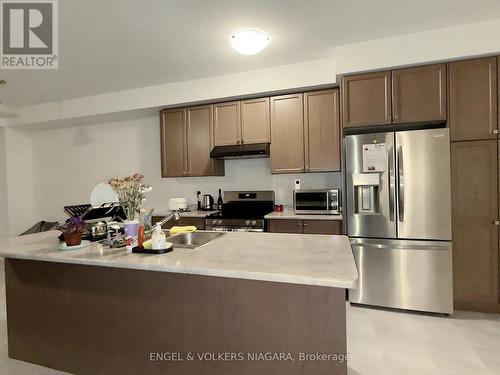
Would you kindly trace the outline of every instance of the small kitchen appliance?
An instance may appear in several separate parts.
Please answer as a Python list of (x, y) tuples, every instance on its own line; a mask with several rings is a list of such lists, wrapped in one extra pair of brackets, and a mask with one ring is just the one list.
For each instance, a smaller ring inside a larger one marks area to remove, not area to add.
[(187, 211), (188, 207), (187, 199), (185, 198), (170, 198), (168, 202), (168, 207), (170, 211)]
[(205, 211), (212, 211), (214, 208), (214, 198), (209, 194), (205, 194), (203, 197), (202, 206), (202, 210)]
[(294, 190), (293, 194), (294, 194), (293, 200), (294, 204), (294, 212), (298, 214), (317, 214), (340, 215), (341, 211), (340, 204), (340, 194), (339, 189), (315, 190), (311, 190)]

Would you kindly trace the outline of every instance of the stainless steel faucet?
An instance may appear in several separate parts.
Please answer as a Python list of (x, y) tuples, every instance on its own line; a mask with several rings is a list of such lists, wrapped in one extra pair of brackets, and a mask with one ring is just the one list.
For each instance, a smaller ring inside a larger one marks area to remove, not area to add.
[(170, 214), (164, 217), (161, 221), (156, 223), (155, 225), (157, 224), (161, 224), (159, 225), (162, 226), (166, 223), (172, 219), (179, 220), (180, 218), (180, 216), (178, 212), (175, 211)]

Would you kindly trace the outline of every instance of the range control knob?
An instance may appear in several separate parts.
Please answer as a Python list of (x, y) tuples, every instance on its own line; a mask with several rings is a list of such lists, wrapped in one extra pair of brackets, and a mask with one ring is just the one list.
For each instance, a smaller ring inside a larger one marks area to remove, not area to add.
[(220, 220), (217, 220), (217, 224), (220, 225), (222, 224), (222, 220), (218, 219)]
[(251, 220), (246, 220), (245, 223), (246, 226), (249, 226), (251, 222), (249, 221)]
[(252, 220), (251, 222), (252, 226), (255, 226), (257, 222), (255, 221), (257, 220)]

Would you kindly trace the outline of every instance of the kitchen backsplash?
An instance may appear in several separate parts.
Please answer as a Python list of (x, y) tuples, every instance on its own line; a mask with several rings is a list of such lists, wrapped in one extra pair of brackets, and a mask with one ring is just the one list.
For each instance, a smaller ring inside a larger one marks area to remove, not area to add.
[(294, 180), (301, 179), (301, 189), (341, 188), (341, 176), (340, 172), (297, 174), (287, 174), (271, 175), (270, 170), (270, 159), (249, 159), (247, 160), (226, 160), (225, 168), (226, 172), (224, 177), (182, 178), (174, 178), (164, 179), (156, 183), (150, 201), (146, 205), (162, 211), (167, 209), (168, 198), (175, 197), (185, 197), (191, 205), (196, 203), (196, 191), (200, 190), (204, 194), (211, 194), (217, 200), (218, 189), (227, 190), (274, 190), (276, 194), (276, 202), (285, 205), (292, 205)]

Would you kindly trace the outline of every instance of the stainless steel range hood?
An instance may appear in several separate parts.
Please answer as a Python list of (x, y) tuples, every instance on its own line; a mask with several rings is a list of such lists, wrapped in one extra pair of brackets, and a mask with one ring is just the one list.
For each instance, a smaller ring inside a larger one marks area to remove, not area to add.
[(240, 159), (261, 158), (265, 158), (269, 157), (270, 153), (270, 148), (269, 143), (260, 143), (258, 144), (245, 144), (241, 145), (219, 146), (215, 146), (210, 153), (210, 157), (220, 159)]

